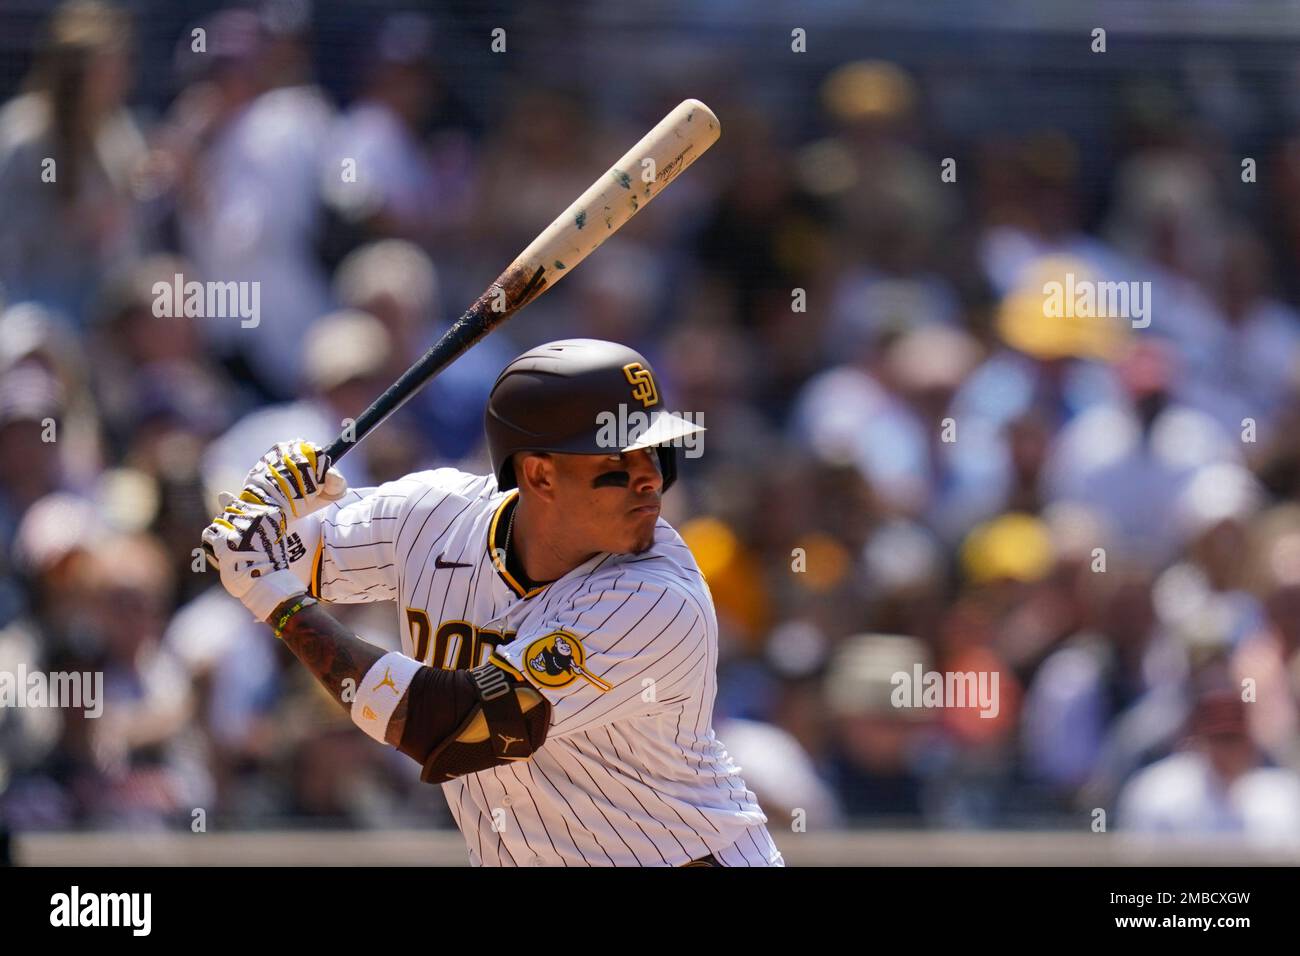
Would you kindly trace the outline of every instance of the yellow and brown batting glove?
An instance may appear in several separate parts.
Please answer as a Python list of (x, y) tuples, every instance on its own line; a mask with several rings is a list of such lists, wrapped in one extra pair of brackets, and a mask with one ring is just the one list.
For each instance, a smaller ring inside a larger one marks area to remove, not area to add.
[(248, 473), (240, 497), (243, 501), (273, 506), (280, 509), (289, 520), (300, 518), (338, 501), (347, 491), (347, 484), (341, 473), (333, 467), (329, 457), (319, 446), (301, 439), (276, 443)]

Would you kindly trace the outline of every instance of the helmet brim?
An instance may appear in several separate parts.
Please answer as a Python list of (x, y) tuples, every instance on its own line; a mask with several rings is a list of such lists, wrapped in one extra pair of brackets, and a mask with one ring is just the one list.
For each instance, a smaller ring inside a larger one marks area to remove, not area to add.
[(706, 431), (705, 427), (673, 413), (661, 409), (650, 413), (650, 420), (647, 426), (633, 442), (620, 449), (622, 453), (668, 444), (692, 434)]

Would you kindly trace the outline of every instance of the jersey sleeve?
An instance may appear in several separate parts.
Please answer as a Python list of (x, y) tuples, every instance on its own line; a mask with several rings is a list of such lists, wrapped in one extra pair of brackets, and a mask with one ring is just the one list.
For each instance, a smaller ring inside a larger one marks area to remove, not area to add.
[(396, 481), (373, 488), (350, 489), (341, 501), (289, 525), (291, 558), (298, 554), (291, 567), (313, 595), (334, 603), (361, 603), (388, 600), (396, 596), (397, 588), (397, 562), (395, 540), (404, 498), (413, 490), (406, 481)]
[(486, 479), (448, 468), (416, 473), (373, 488), (350, 489), (339, 502), (289, 525), (291, 567), (311, 594), (331, 603), (368, 603), (398, 598), (403, 567), (420, 533), (455, 513), (455, 502), (490, 492)]
[(393, 599), (397, 596), (399, 570), (396, 540), (402, 517), (425, 488), (413, 475), (378, 487), (350, 489), (338, 503), (289, 524), (291, 568), (313, 595), (333, 603), (366, 603)]
[(716, 630), (702, 600), (688, 589), (650, 579), (633, 580), (616, 576), (608, 587), (579, 593), (578, 599), (524, 626), (511, 643), (497, 648), (490, 659), (538, 689), (552, 705), (550, 737), (562, 737), (622, 719), (659, 714), (697, 692), (708, 660), (710, 635)]

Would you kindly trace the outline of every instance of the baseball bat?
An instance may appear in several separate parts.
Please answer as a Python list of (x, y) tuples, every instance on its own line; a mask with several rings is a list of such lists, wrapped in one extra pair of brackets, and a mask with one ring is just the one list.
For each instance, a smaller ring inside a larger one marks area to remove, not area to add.
[(720, 134), (720, 124), (715, 114), (699, 100), (687, 99), (674, 108), (616, 163), (531, 242), (430, 349), (407, 370), (325, 450), (334, 463), (340, 460), (348, 450), (396, 411), (424, 385), (472, 345), (553, 286), (627, 222), (715, 142)]

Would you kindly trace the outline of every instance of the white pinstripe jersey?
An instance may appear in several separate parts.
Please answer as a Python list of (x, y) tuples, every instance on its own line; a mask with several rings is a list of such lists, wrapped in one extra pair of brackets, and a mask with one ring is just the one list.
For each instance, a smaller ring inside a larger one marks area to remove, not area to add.
[(392, 600), (398, 604), (404, 654), (433, 667), (466, 668), (490, 659), (536, 686), (552, 705), (548, 739), (531, 758), (454, 779), (442, 785), (474, 865), (681, 865), (712, 852), (723, 865), (783, 865), (755, 798), (710, 726), (716, 690), (717, 626), (710, 592), (688, 548), (667, 521), (658, 520), (653, 548), (638, 555), (599, 554), (551, 584), (526, 592), (500, 560), (503, 514), (518, 492), (498, 492), (495, 478), (446, 468), (411, 475), (376, 488), (351, 490), (342, 501), (293, 525), (312, 559), (295, 562), (295, 571), (325, 601), (349, 603)]

